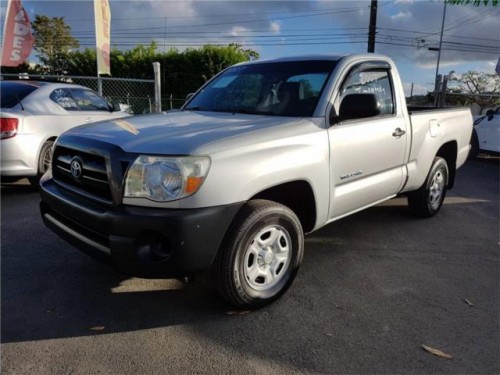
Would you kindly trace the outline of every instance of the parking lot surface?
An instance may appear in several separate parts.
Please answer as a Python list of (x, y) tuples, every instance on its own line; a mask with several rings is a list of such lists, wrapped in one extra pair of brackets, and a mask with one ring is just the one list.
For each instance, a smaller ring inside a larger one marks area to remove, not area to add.
[[(121, 275), (73, 248), (44, 227), (38, 212), (38, 195), (24, 182), (1, 186), (1, 368), (2, 374), (119, 373), (232, 373), (236, 374), (345, 373), (402, 373), (499, 374), (499, 158), (482, 158), (468, 162), (458, 173), (455, 188), (449, 192), (441, 212), (432, 219), (417, 219), (409, 214), (405, 198), (397, 198), (334, 223), (307, 236), (304, 261), (294, 284), (282, 298), (270, 306), (254, 312), (235, 311), (212, 291), (208, 277), (202, 275), (189, 285), (175, 280), (144, 280)], [(445, 359), (423, 350), (423, 344), (451, 355), (453, 359)]]

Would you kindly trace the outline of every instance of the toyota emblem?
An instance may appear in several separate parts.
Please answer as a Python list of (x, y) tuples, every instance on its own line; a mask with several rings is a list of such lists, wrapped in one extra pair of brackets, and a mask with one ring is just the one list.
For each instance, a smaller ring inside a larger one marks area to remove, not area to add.
[(82, 163), (78, 158), (77, 160), (76, 158), (72, 160), (70, 165), (71, 175), (76, 179), (80, 179), (82, 176)]

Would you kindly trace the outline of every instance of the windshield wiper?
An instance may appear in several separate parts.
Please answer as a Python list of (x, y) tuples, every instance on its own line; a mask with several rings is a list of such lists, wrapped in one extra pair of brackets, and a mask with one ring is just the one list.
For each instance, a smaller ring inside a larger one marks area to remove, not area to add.
[(266, 115), (273, 115), (275, 114), (271, 111), (259, 111), (255, 110), (245, 109), (241, 108), (243, 109), (222, 109), (212, 110), (215, 112), (223, 112), (234, 113), (247, 114)]
[(186, 108), (183, 110), (200, 111), (204, 111), (206, 110), (199, 106), (193, 106), (191, 107)]

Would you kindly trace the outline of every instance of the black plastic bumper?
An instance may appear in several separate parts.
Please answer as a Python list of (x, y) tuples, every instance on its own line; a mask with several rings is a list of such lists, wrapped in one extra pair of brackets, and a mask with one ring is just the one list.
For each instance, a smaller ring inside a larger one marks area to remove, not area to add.
[(66, 191), (55, 184), (53, 180), (42, 181), (40, 207), (43, 220), (46, 226), (63, 238), (81, 250), (105, 262), (111, 263), (117, 270), (126, 274), (150, 278), (169, 277), (180, 277), (194, 274), (210, 267), (226, 232), (231, 222), (243, 203), (198, 209), (170, 209), (124, 206), (112, 207), (99, 205)]

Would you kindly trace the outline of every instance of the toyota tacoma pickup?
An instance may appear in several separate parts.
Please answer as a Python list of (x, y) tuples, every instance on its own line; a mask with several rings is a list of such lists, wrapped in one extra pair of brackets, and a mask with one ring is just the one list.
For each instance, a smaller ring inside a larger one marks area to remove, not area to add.
[(229, 67), (202, 86), (178, 111), (91, 124), (72, 129), (60, 136), (54, 146), (51, 170), (41, 179), (41, 214), (47, 227), (80, 249), (110, 263), (121, 272), (141, 277), (179, 278), (210, 270), (216, 287), (223, 297), (240, 308), (258, 308), (280, 297), (292, 283), (303, 257), (305, 235), (329, 223), (399, 195), (407, 196), (409, 209), (418, 216), (431, 217), (440, 210), (447, 191), (453, 187), (457, 170), (468, 157), (473, 120), (469, 109), (420, 109), (407, 107), (401, 81), (395, 65), (388, 57), (372, 54), (356, 55), (323, 55), (250, 62)]

